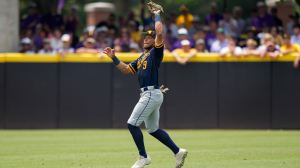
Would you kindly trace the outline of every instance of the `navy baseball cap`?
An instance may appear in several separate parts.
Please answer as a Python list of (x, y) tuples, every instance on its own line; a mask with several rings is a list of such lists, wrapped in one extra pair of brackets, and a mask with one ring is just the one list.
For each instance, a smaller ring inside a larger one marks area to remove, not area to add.
[(150, 36), (154, 38), (156, 34), (155, 31), (151, 30), (149, 30), (145, 32), (143, 32), (141, 33), (145, 36)]

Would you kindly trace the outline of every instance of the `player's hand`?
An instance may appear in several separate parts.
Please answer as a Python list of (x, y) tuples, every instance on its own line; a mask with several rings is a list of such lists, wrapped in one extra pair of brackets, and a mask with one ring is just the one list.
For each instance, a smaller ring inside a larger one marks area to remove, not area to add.
[(115, 50), (109, 47), (108, 47), (104, 49), (103, 53), (107, 55), (108, 57), (113, 58), (115, 55)]

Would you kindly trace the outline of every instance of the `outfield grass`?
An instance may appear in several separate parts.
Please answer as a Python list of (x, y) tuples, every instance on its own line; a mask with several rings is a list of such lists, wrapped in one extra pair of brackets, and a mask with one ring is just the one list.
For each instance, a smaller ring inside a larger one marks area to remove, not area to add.
[[(127, 130), (22, 130), (0, 130), (0, 168), (130, 168), (137, 157), (136, 149)], [(185, 168), (300, 168), (300, 131), (232, 131), (210, 130), (182, 130), (168, 132), (179, 145), (188, 149), (189, 153), (186, 163)], [(174, 159), (170, 151), (153, 138), (145, 133), (146, 147), (154, 162), (148, 168), (174, 168)]]

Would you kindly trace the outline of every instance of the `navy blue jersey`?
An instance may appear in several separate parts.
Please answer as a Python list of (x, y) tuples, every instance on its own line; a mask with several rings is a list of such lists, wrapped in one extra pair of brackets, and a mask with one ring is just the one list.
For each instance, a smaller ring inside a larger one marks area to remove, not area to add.
[(129, 64), (129, 68), (130, 70), (133, 74), (137, 73), (138, 75), (138, 79), (140, 87), (141, 88), (149, 86), (159, 86), (158, 79), (158, 70), (162, 61), (164, 53), (164, 46), (163, 44), (160, 46), (156, 46), (147, 52), (145, 52), (136, 60)]

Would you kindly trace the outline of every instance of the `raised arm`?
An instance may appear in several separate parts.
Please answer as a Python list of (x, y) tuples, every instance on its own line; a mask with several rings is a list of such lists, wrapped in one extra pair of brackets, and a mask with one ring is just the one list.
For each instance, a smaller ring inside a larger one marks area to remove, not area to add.
[(163, 26), (160, 15), (161, 11), (159, 10), (157, 11), (155, 11), (153, 12), (155, 16), (155, 27), (156, 35), (155, 42), (155, 46), (159, 46), (163, 45)]
[(123, 74), (127, 75), (131, 73), (132, 73), (132, 71), (129, 66), (129, 65), (119, 60), (115, 55), (115, 50), (111, 48), (108, 47), (104, 49), (103, 53), (105, 54), (112, 59), (113, 62), (116, 66), (118, 70), (119, 69)]
[(163, 7), (160, 5), (155, 3), (150, 0), (151, 1), (147, 3), (147, 5), (151, 13), (153, 13), (155, 17), (154, 16), (155, 24), (155, 29), (156, 33), (155, 44), (156, 47), (161, 47), (163, 44), (163, 25), (161, 21), (161, 17), (160, 16), (161, 12), (164, 12)]

